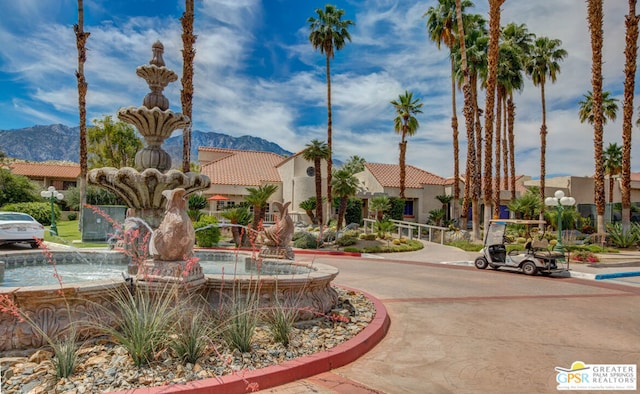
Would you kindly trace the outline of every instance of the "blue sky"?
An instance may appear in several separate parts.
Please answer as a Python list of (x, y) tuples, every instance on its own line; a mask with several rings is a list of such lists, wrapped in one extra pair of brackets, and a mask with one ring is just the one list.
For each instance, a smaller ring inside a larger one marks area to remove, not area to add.
[[(287, 150), (298, 152), (314, 137), (326, 141), (326, 90), (324, 57), (310, 46), (307, 19), (327, 2), (312, 0), (196, 0), (196, 32), (194, 130), (221, 132), (235, 136), (254, 135), (277, 143)], [(449, 66), (446, 49), (440, 51), (428, 40), (423, 13), (437, 1), (391, 0), (345, 1), (333, 1), (356, 25), (350, 29), (352, 40), (332, 61), (332, 97), (334, 116), (334, 154), (340, 161), (357, 154), (370, 162), (397, 163), (399, 135), (393, 132), (394, 111), (389, 102), (408, 89), (424, 100), (423, 114), (419, 115), (420, 129), (408, 141), (407, 163), (443, 176), (453, 176)], [(3, 3), (0, 27), (0, 130), (56, 123), (74, 126), (79, 123), (75, 73), (77, 62), (73, 24), (77, 22), (76, 0), (22, 0)], [(181, 75), (181, 28), (179, 19), (185, 7), (182, 0), (85, 0), (85, 30), (90, 33), (85, 71), (89, 87), (87, 106), (89, 119), (116, 113), (119, 108), (140, 104), (148, 89), (146, 83), (135, 75), (135, 68), (150, 61), (152, 42), (163, 41), (167, 66)], [(548, 134), (547, 174), (589, 175), (593, 173), (593, 128), (578, 121), (578, 103), (590, 87), (591, 52), (586, 19), (586, 2), (573, 0), (510, 1), (503, 6), (502, 23), (526, 23), (532, 33), (560, 39), (568, 53), (555, 84), (546, 86)], [(527, 78), (523, 92), (517, 95), (516, 144), (517, 173), (539, 177), (540, 92)], [(605, 5), (604, 88), (621, 100), (623, 88), (625, 1), (606, 1)], [(606, 125), (604, 141), (621, 143), (621, 110), (617, 120)], [(180, 81), (164, 89), (173, 110), (180, 112)], [(487, 16), (487, 0), (475, 0), (476, 7), (469, 11)], [(461, 166), (463, 170), (466, 144), (461, 140)], [(638, 160), (632, 160), (632, 171), (640, 171)], [(634, 137), (633, 153), (640, 149), (638, 138)], [(459, 100), (459, 123), (464, 124)]]

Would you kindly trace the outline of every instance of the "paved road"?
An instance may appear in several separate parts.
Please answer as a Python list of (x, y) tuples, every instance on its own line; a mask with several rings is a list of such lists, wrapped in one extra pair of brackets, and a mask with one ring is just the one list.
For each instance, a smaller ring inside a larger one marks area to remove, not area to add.
[(315, 256), (314, 261), (333, 265), (341, 269), (335, 283), (365, 290), (383, 301), (391, 316), (391, 327), (385, 339), (367, 354), (347, 366), (307, 379), (268, 390), (272, 393), (486, 393), (556, 393), (556, 367), (569, 368), (574, 361), (582, 361), (588, 364), (640, 364), (640, 287), (626, 286), (610, 282), (570, 278), (529, 277), (524, 275), (456, 265), (431, 264), (423, 261), (459, 261), (468, 256), (439, 247), (437, 251), (369, 258), (356, 258)]

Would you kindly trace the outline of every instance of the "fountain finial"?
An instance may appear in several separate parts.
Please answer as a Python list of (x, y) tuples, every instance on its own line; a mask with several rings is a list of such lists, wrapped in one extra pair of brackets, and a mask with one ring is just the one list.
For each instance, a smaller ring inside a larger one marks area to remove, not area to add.
[(155, 65), (159, 67), (164, 67), (165, 65), (162, 55), (164, 51), (164, 47), (162, 43), (158, 40), (152, 46), (152, 50), (153, 56), (151, 60), (150, 59), (149, 64)]

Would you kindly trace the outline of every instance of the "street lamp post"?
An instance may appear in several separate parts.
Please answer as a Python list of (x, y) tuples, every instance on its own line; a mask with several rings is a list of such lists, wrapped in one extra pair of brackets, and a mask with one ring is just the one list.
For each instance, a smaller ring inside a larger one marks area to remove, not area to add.
[(60, 201), (64, 198), (63, 194), (57, 191), (54, 186), (49, 186), (47, 190), (41, 191), (40, 195), (44, 198), (49, 200), (51, 205), (51, 223), (49, 231), (51, 235), (58, 235), (55, 217), (54, 202)]
[(557, 213), (558, 241), (552, 250), (564, 253), (564, 248), (562, 244), (562, 216), (565, 207), (569, 207), (574, 206), (576, 202), (573, 197), (565, 197), (563, 190), (557, 190), (554, 195), (554, 197), (547, 197), (544, 202), (546, 206), (552, 207), (556, 207)]

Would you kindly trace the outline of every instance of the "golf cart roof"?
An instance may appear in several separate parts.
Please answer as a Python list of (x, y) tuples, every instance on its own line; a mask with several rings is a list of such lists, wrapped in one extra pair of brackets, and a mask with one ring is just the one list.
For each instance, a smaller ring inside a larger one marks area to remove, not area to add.
[(492, 219), (491, 218), (490, 223), (497, 223), (514, 224), (533, 225), (546, 224), (546, 221), (542, 220), (535, 220), (513, 219)]

